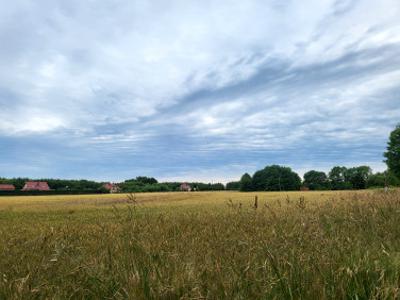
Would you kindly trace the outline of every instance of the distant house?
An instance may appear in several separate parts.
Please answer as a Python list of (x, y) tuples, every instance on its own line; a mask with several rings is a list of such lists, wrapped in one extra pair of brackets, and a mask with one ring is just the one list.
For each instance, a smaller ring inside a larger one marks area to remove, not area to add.
[(103, 188), (107, 190), (111, 193), (116, 193), (120, 192), (120, 188), (117, 184), (111, 183), (104, 183), (103, 186)]
[(27, 181), (22, 189), (22, 191), (50, 191), (50, 189), (47, 182), (29, 181), (28, 182)]
[(191, 186), (187, 183), (182, 183), (180, 186), (180, 190), (183, 191), (190, 191), (192, 190)]
[(11, 184), (0, 184), (0, 191), (15, 191), (15, 186)]

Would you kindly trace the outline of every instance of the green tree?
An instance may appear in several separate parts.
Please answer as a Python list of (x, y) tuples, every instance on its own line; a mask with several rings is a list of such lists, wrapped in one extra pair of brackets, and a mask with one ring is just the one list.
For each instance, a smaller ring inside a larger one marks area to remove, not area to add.
[(253, 175), (252, 184), (253, 185), (253, 189), (257, 191), (263, 191), (267, 189), (268, 174), (264, 171), (266, 170), (264, 169), (256, 171)]
[(364, 189), (367, 187), (367, 183), (370, 176), (371, 176), (372, 172), (371, 168), (368, 166), (358, 166), (360, 167), (355, 167), (347, 169), (345, 173), (345, 177), (346, 181), (347, 182), (351, 184), (353, 189)]
[(334, 166), (329, 173), (329, 179), (331, 186), (333, 190), (338, 190), (351, 189), (352, 187), (350, 183), (346, 181), (345, 174), (347, 170), (347, 168), (343, 166)]
[(398, 124), (395, 129), (391, 132), (388, 143), (387, 147), (387, 151), (384, 154), (384, 155), (386, 159), (385, 161), (388, 167), (389, 171), (391, 171), (396, 177), (400, 178), (400, 124)]
[(261, 191), (265, 190), (268, 191), (293, 190), (299, 190), (301, 185), (301, 180), (298, 174), (292, 171), (291, 168), (277, 165), (272, 165), (266, 167), (262, 170), (256, 172), (253, 177), (253, 184), (254, 190)]
[(252, 180), (251, 176), (247, 173), (246, 173), (241, 177), (240, 184), (240, 191), (252, 191), (253, 189)]
[(215, 191), (224, 190), (225, 188), (225, 186), (221, 183), (207, 183), (195, 182), (191, 182), (193, 183), (188, 183), (192, 188), (198, 191)]
[(304, 185), (307, 187), (311, 190), (323, 190), (330, 189), (330, 184), (327, 176), (324, 172), (312, 170), (304, 174)]
[(240, 181), (231, 181), (233, 182), (228, 182), (226, 185), (226, 190), (240, 190)]
[(137, 176), (139, 177), (136, 177), (135, 181), (142, 184), (149, 184), (149, 185), (153, 184), (157, 184), (158, 182), (155, 178), (151, 177), (141, 176)]
[(394, 174), (389, 171), (384, 171), (386, 172), (379, 172), (371, 175), (368, 179), (368, 180), (367, 184), (368, 188), (379, 187), (385, 187), (386, 185), (391, 186), (399, 186), (400, 184), (400, 179), (395, 176)]

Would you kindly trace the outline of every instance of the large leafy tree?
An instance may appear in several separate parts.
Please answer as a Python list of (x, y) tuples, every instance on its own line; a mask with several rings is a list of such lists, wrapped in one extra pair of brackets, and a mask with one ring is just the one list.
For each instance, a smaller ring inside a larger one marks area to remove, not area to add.
[(350, 183), (346, 182), (345, 174), (347, 170), (347, 168), (343, 166), (335, 166), (330, 170), (329, 174), (329, 178), (331, 185), (332, 189), (335, 190), (351, 189), (351, 187), (352, 187)]
[(388, 143), (387, 147), (387, 151), (384, 154), (384, 155), (386, 159), (385, 161), (387, 165), (389, 170), (396, 176), (400, 179), (400, 124), (398, 124), (395, 129), (391, 132)]
[(258, 191), (262, 191), (267, 190), (267, 185), (268, 175), (265, 171), (265, 169), (264, 169), (256, 171), (253, 175), (253, 179), (252, 182), (254, 190)]
[(307, 187), (311, 190), (325, 190), (330, 188), (330, 184), (327, 176), (324, 172), (312, 170), (304, 174), (304, 185)]
[(355, 167), (347, 169), (344, 175), (345, 175), (346, 182), (350, 183), (353, 189), (365, 189), (367, 186), (368, 180), (371, 175), (372, 175), (372, 171), (370, 167), (368, 166), (358, 166), (360, 167)]
[(292, 171), (291, 168), (277, 165), (273, 165), (266, 167), (262, 170), (257, 171), (253, 176), (253, 184), (254, 190), (262, 191), (263, 190), (269, 191), (292, 190), (299, 190), (301, 184), (301, 180), (298, 174)]
[(246, 173), (241, 177), (240, 184), (240, 191), (252, 191), (253, 189), (252, 180), (251, 176), (247, 173)]

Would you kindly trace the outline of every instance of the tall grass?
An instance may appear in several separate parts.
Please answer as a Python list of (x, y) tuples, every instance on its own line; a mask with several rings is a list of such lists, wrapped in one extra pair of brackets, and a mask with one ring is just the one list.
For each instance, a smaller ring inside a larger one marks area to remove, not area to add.
[(302, 196), (281, 194), (273, 200), (259, 197), (256, 206), (254, 200), (240, 200), (244, 194), (240, 194), (218, 206), (208, 205), (181, 208), (177, 206), (145, 207), (135, 200), (112, 208), (72, 210), (67, 208), (56, 211), (20, 211), (4, 210), (0, 212), (0, 299), (82, 299), (336, 299), (399, 299), (400, 294), (400, 192), (389, 193), (330, 194), (331, 199), (324, 201), (312, 201)]

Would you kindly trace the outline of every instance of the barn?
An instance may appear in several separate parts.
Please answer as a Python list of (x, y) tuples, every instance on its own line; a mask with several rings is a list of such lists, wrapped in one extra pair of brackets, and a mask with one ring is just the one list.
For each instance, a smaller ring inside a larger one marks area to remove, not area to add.
[(50, 188), (47, 182), (31, 181), (27, 181), (29, 182), (26, 182), (22, 190), (23, 191), (50, 191)]

